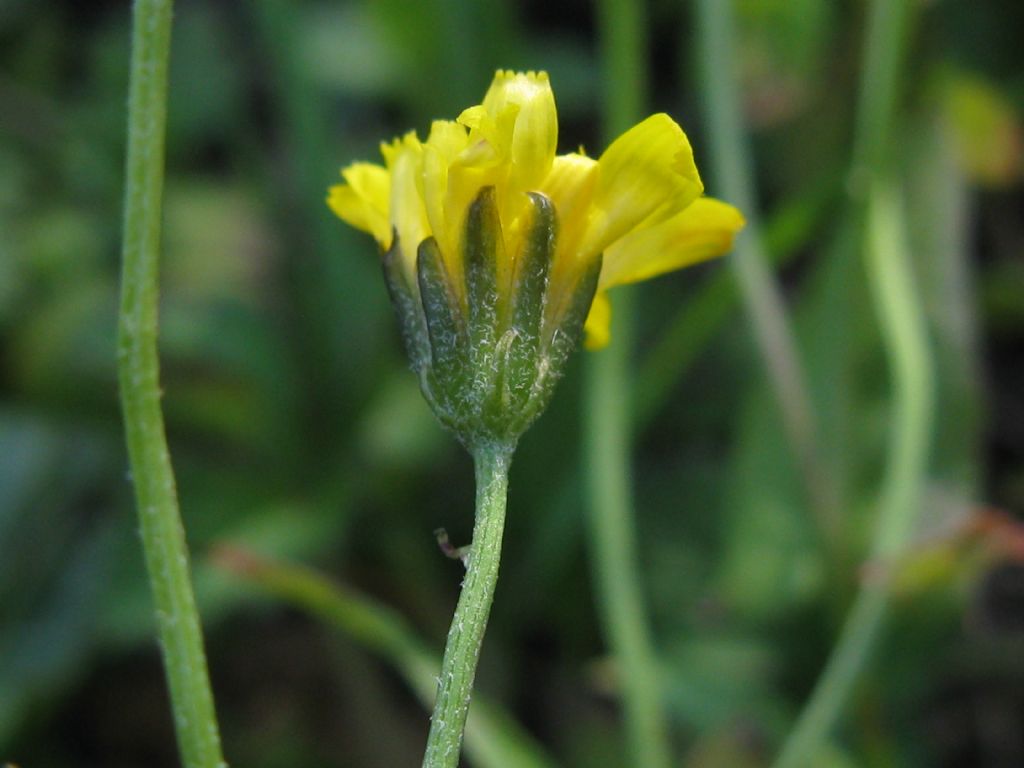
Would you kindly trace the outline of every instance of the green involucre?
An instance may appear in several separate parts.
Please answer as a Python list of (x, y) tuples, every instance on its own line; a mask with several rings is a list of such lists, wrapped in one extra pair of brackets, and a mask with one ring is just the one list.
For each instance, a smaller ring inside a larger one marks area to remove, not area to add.
[(493, 187), (483, 188), (467, 212), (463, 243), (464, 284), (458, 286), (433, 236), (418, 245), (415, 283), (409, 282), (403, 269), (397, 236), (383, 260), (386, 281), (413, 370), (417, 373), (423, 393), (440, 421), (468, 447), (493, 444), (512, 445), (547, 406), (571, 352), (579, 345), (588, 313), (594, 297), (602, 263), (599, 256), (576, 278), (566, 309), (556, 316), (549, 311), (550, 289), (549, 274), (557, 240), (557, 215), (550, 201), (540, 194), (529, 194), (532, 218), (520, 251), (512, 262), (512, 275), (501, 275), (500, 265), (508, 263)]

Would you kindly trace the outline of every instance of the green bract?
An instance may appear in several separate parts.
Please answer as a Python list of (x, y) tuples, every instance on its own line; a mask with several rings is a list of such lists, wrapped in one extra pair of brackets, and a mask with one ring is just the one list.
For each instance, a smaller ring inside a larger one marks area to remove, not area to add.
[(566, 311), (549, 313), (549, 272), (557, 240), (557, 218), (551, 203), (542, 194), (530, 193), (531, 218), (508, 293), (498, 289), (498, 266), (507, 262), (493, 187), (484, 187), (471, 205), (466, 218), (461, 263), (465, 265), (462, 286), (455, 282), (433, 236), (418, 246), (416, 264), (417, 284), (409, 285), (402, 268), (397, 236), (383, 261), (386, 280), (413, 370), (417, 373), (422, 391), (439, 419), (470, 448), (485, 443), (512, 445), (546, 407), (571, 352), (579, 343), (600, 275), (600, 257), (576, 281)]

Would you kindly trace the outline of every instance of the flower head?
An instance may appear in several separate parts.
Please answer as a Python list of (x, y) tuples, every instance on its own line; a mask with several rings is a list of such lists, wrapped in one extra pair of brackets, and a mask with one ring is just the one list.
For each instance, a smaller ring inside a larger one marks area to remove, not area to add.
[(498, 71), (481, 105), (468, 108), (454, 121), (435, 121), (424, 143), (412, 132), (381, 147), (385, 165), (355, 163), (342, 170), (344, 183), (330, 188), (327, 205), (346, 222), (373, 235), (382, 248), (385, 276), (421, 386), (440, 418), (465, 439), (515, 439), (544, 408), (566, 359), (585, 329), (588, 347), (607, 343), (610, 311), (606, 290), (711, 258), (727, 251), (744, 220), (734, 207), (705, 197), (689, 143), (681, 128), (666, 114), (654, 114), (622, 135), (596, 160), (580, 152), (556, 156), (558, 129), (554, 97), (546, 73)]

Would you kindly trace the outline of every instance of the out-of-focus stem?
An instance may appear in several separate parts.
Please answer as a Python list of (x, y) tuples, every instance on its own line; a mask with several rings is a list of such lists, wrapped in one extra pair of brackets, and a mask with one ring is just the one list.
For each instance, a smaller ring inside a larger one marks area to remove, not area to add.
[(171, 0), (136, 0), (134, 11), (128, 126), (121, 305), (119, 321), (118, 362), (122, 410), (141, 533), (181, 757), (186, 768), (217, 768), (224, 765), (203, 645), (201, 627), (189, 575), (188, 554), (160, 406), (159, 368), (157, 342), (158, 314), (158, 269), (162, 204), (168, 67), (172, 8)]
[[(604, 350), (588, 355), (584, 402), (584, 439), (585, 479), (592, 562), (603, 628), (617, 666), (629, 744), (630, 764), (642, 768), (667, 768), (670, 764), (670, 748), (655, 660), (639, 576), (639, 563), (633, 519), (631, 479), (631, 446), (632, 420), (629, 352), (632, 347), (632, 318), (630, 289), (618, 289), (615, 294), (611, 344)], [(626, 0), (601, 0), (597, 5), (605, 74), (604, 133), (608, 141), (637, 121), (647, 97), (645, 16), (642, 4)]]
[(932, 366), (926, 333), (926, 323), (914, 287), (902, 208), (897, 193), (885, 175), (889, 141), (909, 26), (910, 8), (906, 0), (875, 0), (870, 4), (851, 173), (850, 223), (855, 227), (866, 224), (866, 237), (862, 237), (869, 281), (875, 297), (879, 320), (893, 373), (895, 414), (887, 472), (871, 555), (879, 575), (862, 587), (846, 620), (838, 642), (777, 761), (776, 768), (795, 768), (809, 764), (837, 722), (882, 627), (889, 598), (887, 562), (904, 547), (920, 502), (932, 420)]
[(916, 292), (907, 244), (903, 213), (896, 188), (880, 182), (869, 197), (866, 264), (892, 372), (893, 386), (893, 422), (887, 471), (871, 554), (871, 568), (826, 667), (776, 763), (776, 768), (799, 768), (816, 764), (814, 759), (849, 698), (859, 674), (882, 627), (889, 600), (892, 564), (907, 545), (922, 499), (933, 414), (932, 365), (923, 310)]
[(734, 253), (729, 257), (761, 357), (779, 405), (788, 439), (799, 469), (817, 532), (827, 551), (832, 549), (836, 531), (839, 503), (837, 490), (827, 468), (822, 461), (815, 414), (780, 289), (771, 272), (764, 250), (748, 140), (745, 134), (737, 72), (732, 2), (728, 0), (700, 0), (697, 4), (698, 36), (702, 92), (705, 101), (712, 171), (722, 197), (742, 211), (747, 220), (747, 227), (736, 239)]

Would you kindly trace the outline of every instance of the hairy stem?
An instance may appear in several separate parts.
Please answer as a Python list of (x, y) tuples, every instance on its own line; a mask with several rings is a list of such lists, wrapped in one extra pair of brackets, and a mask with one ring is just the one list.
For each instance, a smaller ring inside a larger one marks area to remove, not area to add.
[(131, 61), (124, 225), (122, 292), (119, 326), (118, 359), (122, 408), (141, 533), (181, 757), (186, 768), (216, 768), (224, 765), (198, 616), (189, 575), (188, 556), (160, 405), (159, 370), (157, 344), (158, 308), (158, 265), (164, 166), (164, 146), (168, 66), (172, 5), (171, 0), (136, 0)]
[(446, 643), (428, 740), (423, 762), (423, 768), (457, 768), (476, 670), (498, 575), (506, 508), (508, 473), (513, 449), (509, 446), (487, 445), (473, 449), (476, 478), (476, 516), (471, 547), (466, 563), (466, 575)]

